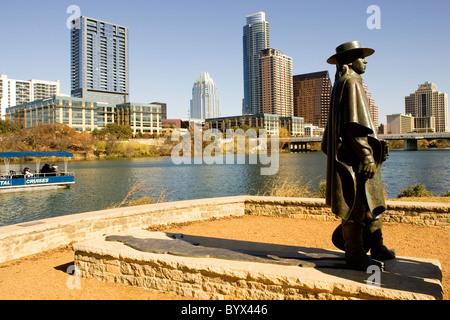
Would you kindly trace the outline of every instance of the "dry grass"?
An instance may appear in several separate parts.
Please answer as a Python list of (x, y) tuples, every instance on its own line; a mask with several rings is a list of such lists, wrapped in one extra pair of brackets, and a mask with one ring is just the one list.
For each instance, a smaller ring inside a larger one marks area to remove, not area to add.
[[(277, 178), (265, 189), (257, 192), (258, 197), (259, 196), (288, 197), (295, 197), (304, 198), (308, 197), (319, 198), (326, 198), (326, 182), (322, 180), (317, 189), (312, 187), (312, 182), (297, 181), (293, 182), (288, 178), (285, 179)], [(449, 190), (444, 196), (435, 196), (430, 192), (425, 189), (415, 190), (416, 186), (412, 186), (411, 191), (408, 196), (404, 196), (388, 200), (393, 201), (400, 201), (423, 202), (450, 203)], [(403, 189), (409, 191), (411, 190)]]
[(122, 201), (118, 202), (114, 202), (109, 205), (108, 209), (118, 208), (126, 206), (134, 206), (150, 204), (159, 203), (165, 202), (168, 194), (167, 192), (167, 188), (161, 190), (159, 195), (155, 196), (156, 195), (147, 196), (136, 199), (131, 199), (139, 193), (144, 192), (149, 192), (152, 188), (144, 188), (139, 184), (134, 184), (130, 189), (127, 194)]
[(279, 178), (274, 180), (270, 186), (265, 190), (261, 190), (256, 194), (259, 196), (287, 197), (294, 197), (305, 198), (309, 197), (316, 198), (325, 198), (326, 185), (324, 180), (319, 185), (317, 189), (314, 189), (311, 182), (306, 183), (302, 181), (297, 181), (293, 182), (289, 180), (289, 178), (283, 179)]

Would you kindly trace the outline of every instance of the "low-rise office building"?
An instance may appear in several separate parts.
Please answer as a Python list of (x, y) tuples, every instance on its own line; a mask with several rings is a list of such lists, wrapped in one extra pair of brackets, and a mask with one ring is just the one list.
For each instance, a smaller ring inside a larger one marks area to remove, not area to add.
[(278, 115), (270, 114), (257, 114), (255, 115), (244, 115), (224, 117), (208, 119), (205, 120), (205, 123), (209, 129), (217, 129), (224, 133), (225, 133), (227, 129), (233, 129), (247, 127), (258, 129), (266, 129), (268, 134), (278, 134), (280, 127), (285, 127), (293, 135), (304, 135), (304, 122), (303, 118), (297, 117), (279, 117)]
[(64, 96), (52, 96), (52, 97), (23, 104), (11, 107), (7, 109), (7, 116), (13, 121), (25, 128), (30, 128), (42, 124), (54, 124), (58, 123), (65, 124), (78, 131), (90, 131), (103, 128), (107, 123), (114, 123), (115, 119), (114, 110), (114, 106), (102, 103), (99, 103), (94, 100)]
[(134, 103), (128, 102), (126, 103), (116, 105), (116, 115), (117, 119), (116, 123), (120, 125), (130, 125), (135, 136), (137, 133), (158, 134), (162, 134), (161, 117), (161, 105), (151, 104)]
[(117, 105), (98, 102), (92, 99), (71, 97), (62, 95), (56, 96), (7, 108), (7, 118), (15, 122), (25, 128), (30, 128), (42, 124), (54, 124), (58, 123), (65, 124), (74, 129), (81, 132), (87, 131), (100, 130), (108, 124), (116, 123), (121, 124), (126, 124), (131, 126), (135, 135), (137, 132), (146, 133), (161, 133), (161, 119), (159, 115), (161, 109), (160, 106), (155, 105), (128, 103)]
[(305, 127), (304, 118), (300, 117), (296, 117), (292, 116), (293, 117), (280, 117), (280, 127), (282, 128), (286, 128), (292, 137), (293, 136), (303, 136), (305, 133)]
[(390, 133), (395, 134), (412, 132), (414, 129), (414, 117), (411, 116), (411, 114), (406, 115), (404, 114), (393, 114), (391, 115), (387, 115), (387, 133), (392, 134)]
[(217, 129), (224, 133), (225, 133), (227, 129), (232, 129), (249, 127), (257, 129), (265, 129), (269, 134), (273, 134), (278, 132), (279, 128), (279, 116), (270, 114), (258, 114), (254, 115), (243, 115), (206, 119), (205, 123), (209, 129)]

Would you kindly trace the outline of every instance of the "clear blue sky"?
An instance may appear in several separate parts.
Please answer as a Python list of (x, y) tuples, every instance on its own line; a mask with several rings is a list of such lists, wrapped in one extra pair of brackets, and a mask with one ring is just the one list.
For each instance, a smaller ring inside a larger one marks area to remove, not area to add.
[[(411, 1), (401, 0), (344, 0), (340, 1), (328, 0), (305, 1), (301, 0), (225, 0), (160, 0), (156, 1), (132, 0), (93, 0), (87, 1), (67, 0), (42, 0), (12, 1), (0, 0), (0, 28), (2, 32), (0, 47), (0, 72), (14, 79), (60, 80), (62, 93), (70, 94), (70, 35), (65, 23), (70, 14), (66, 13), (68, 5), (79, 5), (82, 15), (123, 25), (129, 28), (129, 85), (131, 101), (144, 103), (159, 101), (168, 103), (168, 118), (186, 118), (193, 84), (201, 72), (208, 71), (218, 87), (221, 110), (224, 116), (240, 114), (243, 95), (242, 46), (242, 31), (247, 15), (263, 10), (270, 25), (270, 46), (293, 58), (293, 74), (298, 74), (328, 70), (334, 82), (335, 69), (325, 62), (339, 44), (358, 39), (362, 45), (374, 48), (376, 53), (368, 59), (368, 66), (364, 79), (379, 109), (380, 123), (386, 123), (385, 115), (404, 112), (404, 97), (415, 91), (418, 84), (428, 81), (435, 83), (441, 92), (450, 93), (450, 0)], [(368, 30), (366, 22), (371, 15), (366, 12), (369, 5), (378, 5), (381, 11), (381, 29)]]

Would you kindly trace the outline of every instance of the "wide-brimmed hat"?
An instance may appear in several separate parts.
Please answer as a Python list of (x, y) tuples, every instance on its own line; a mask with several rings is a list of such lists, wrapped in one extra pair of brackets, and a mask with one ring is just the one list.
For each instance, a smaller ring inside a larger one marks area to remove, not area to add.
[(332, 64), (336, 64), (339, 62), (352, 62), (350, 61), (345, 61), (346, 59), (353, 58), (364, 58), (373, 54), (376, 50), (369, 48), (361, 48), (359, 41), (351, 41), (341, 45), (336, 48), (336, 54), (327, 59), (327, 63)]

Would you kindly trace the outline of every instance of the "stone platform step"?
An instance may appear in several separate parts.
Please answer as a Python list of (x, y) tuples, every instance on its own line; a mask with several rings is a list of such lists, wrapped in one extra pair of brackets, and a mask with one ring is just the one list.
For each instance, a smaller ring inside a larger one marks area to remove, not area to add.
[[(205, 299), (236, 299), (249, 300), (272, 299), (300, 299), (321, 300), (344, 299), (427, 300), (442, 299), (441, 270), (439, 261), (430, 259), (402, 257), (385, 262), (385, 271), (373, 268), (366, 271), (321, 267), (319, 263), (314, 267), (301, 267), (301, 260), (291, 259), (297, 255), (301, 258), (313, 257), (311, 261), (338, 261), (341, 253), (331, 250), (289, 246), (184, 235), (182, 238), (162, 232), (154, 232), (138, 229), (123, 232), (74, 244), (75, 266), (82, 277), (98, 279), (106, 281), (154, 289), (183, 296)], [(265, 257), (245, 257), (250, 253), (265, 251), (271, 253)]]

